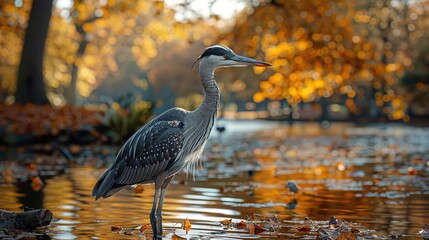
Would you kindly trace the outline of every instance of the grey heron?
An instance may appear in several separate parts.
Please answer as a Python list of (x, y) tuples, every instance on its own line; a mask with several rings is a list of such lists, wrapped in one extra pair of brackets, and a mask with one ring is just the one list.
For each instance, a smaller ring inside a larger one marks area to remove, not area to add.
[(129, 185), (155, 183), (155, 190), (152, 209), (149, 215), (154, 239), (162, 238), (162, 208), (166, 190), (176, 173), (186, 167), (191, 170), (195, 170), (196, 163), (198, 162), (213, 126), (218, 107), (220, 96), (219, 89), (214, 77), (214, 70), (220, 67), (245, 66), (250, 65), (264, 67), (268, 67), (272, 64), (238, 55), (226, 46), (215, 45), (205, 49), (196, 62), (200, 61), (199, 72), (204, 92), (204, 99), (197, 109), (190, 111), (180, 108), (172, 108), (161, 114), (142, 127), (127, 140), (118, 153), (115, 161), (112, 165), (100, 178), (94, 187), (92, 194), (96, 199), (110, 197)]

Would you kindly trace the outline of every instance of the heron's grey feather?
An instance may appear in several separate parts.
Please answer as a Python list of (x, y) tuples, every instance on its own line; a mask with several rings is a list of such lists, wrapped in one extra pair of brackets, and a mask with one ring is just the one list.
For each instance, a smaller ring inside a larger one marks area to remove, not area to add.
[[(165, 170), (165, 168), (175, 160), (183, 145), (183, 128), (186, 114), (189, 112), (180, 108), (173, 108), (160, 115), (141, 128), (129, 138), (120, 150), (113, 165), (106, 172), (94, 187), (93, 194), (97, 198), (102, 196), (106, 197), (111, 188), (117, 188), (123, 185), (131, 185), (144, 182), (149, 182), (153, 181), (154, 176)], [(178, 141), (171, 142), (168, 140), (173, 137)], [(164, 149), (162, 149), (161, 145), (164, 145)]]

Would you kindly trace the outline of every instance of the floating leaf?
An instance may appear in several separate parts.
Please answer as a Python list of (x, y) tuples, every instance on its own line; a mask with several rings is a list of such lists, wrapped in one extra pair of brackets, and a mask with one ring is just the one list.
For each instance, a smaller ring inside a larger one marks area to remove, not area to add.
[(266, 231), (269, 231), (269, 229), (263, 227), (257, 224), (256, 226), (255, 224), (254, 230), (254, 234), (258, 234)]
[(228, 227), (228, 228), (232, 226), (232, 219), (224, 219), (226, 220), (222, 220), (220, 223), (222, 226), (227, 227)]
[(44, 185), (43, 181), (41, 180), (39, 176), (34, 176), (36, 177), (32, 177), (31, 182), (31, 186), (34, 192), (35, 190), (36, 192), (40, 190)]
[(118, 226), (111, 226), (111, 231), (116, 232), (118, 232), (122, 230), (122, 227)]
[(15, 180), (12, 174), (13, 172), (12, 170), (8, 169), (6, 169), (3, 174), (4, 178), (4, 181), (7, 183), (13, 183)]
[(149, 224), (144, 224), (146, 225), (142, 225), (139, 230), (142, 232), (144, 232), (146, 230), (151, 228), (151, 225)]
[(237, 222), (236, 228), (241, 229), (246, 229), (247, 228), (247, 224), (246, 221), (242, 221), (238, 223)]
[(186, 233), (187, 235), (188, 233), (191, 228), (191, 224), (188, 218), (186, 218), (183, 225), (183, 229), (185, 229)]
[(186, 240), (187, 238), (182, 237), (177, 235), (177, 234), (174, 233), (171, 238), (171, 240)]
[(141, 185), (137, 185), (134, 189), (135, 193), (142, 193), (144, 191), (144, 187)]

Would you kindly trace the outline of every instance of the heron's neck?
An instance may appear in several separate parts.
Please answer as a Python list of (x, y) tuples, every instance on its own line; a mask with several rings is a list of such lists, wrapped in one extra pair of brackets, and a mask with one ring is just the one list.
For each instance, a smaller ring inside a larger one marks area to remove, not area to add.
[(216, 82), (214, 78), (214, 70), (215, 70), (214, 66), (209, 66), (204, 64), (200, 64), (200, 76), (204, 91), (204, 99), (200, 105), (195, 111), (202, 114), (207, 114), (211, 116), (215, 115), (217, 112), (220, 96), (219, 89)]

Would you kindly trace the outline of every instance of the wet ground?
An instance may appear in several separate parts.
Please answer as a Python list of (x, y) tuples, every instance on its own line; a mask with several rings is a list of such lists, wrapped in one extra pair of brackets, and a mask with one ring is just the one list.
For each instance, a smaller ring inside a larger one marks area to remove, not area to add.
[[(351, 124), (338, 123), (324, 129), (318, 123), (298, 123), (291, 126), (276, 122), (254, 121), (245, 122), (223, 121), (218, 127), (225, 126), (226, 130), (221, 136), (215, 129), (203, 157), (203, 167), (194, 175), (179, 174), (169, 187), (163, 210), (164, 234), (169, 238), (180, 237), (200, 239), (276, 238), (281, 239), (299, 238), (306, 239), (324, 238), (337, 239), (344, 228), (354, 236), (362, 239), (385, 238), (421, 239), (422, 227), (429, 222), (429, 128), (389, 124), (358, 127)], [(67, 169), (64, 174), (47, 179), (43, 188), (36, 192), (25, 184), (1, 182), (0, 187), (0, 208), (17, 212), (22, 205), (51, 209), (56, 219), (49, 228), (42, 231), (51, 239), (130, 239), (150, 237), (151, 229), (140, 231), (141, 226), (149, 223), (148, 215), (151, 209), (154, 186), (144, 184), (143, 189), (127, 189), (110, 198), (95, 202), (91, 196), (92, 188), (100, 175), (104, 172), (105, 166), (96, 167), (81, 160), (81, 163)], [(187, 235), (181, 226), (188, 217), (192, 226)], [(299, 186), (299, 192), (293, 193), (286, 185), (290, 181)], [(2, 173), (11, 165), (3, 160), (1, 167)], [(248, 230), (257, 225), (263, 230), (253, 232)], [(333, 215), (338, 219), (336, 223), (328, 222)], [(99, 165), (104, 161), (91, 160)]]

